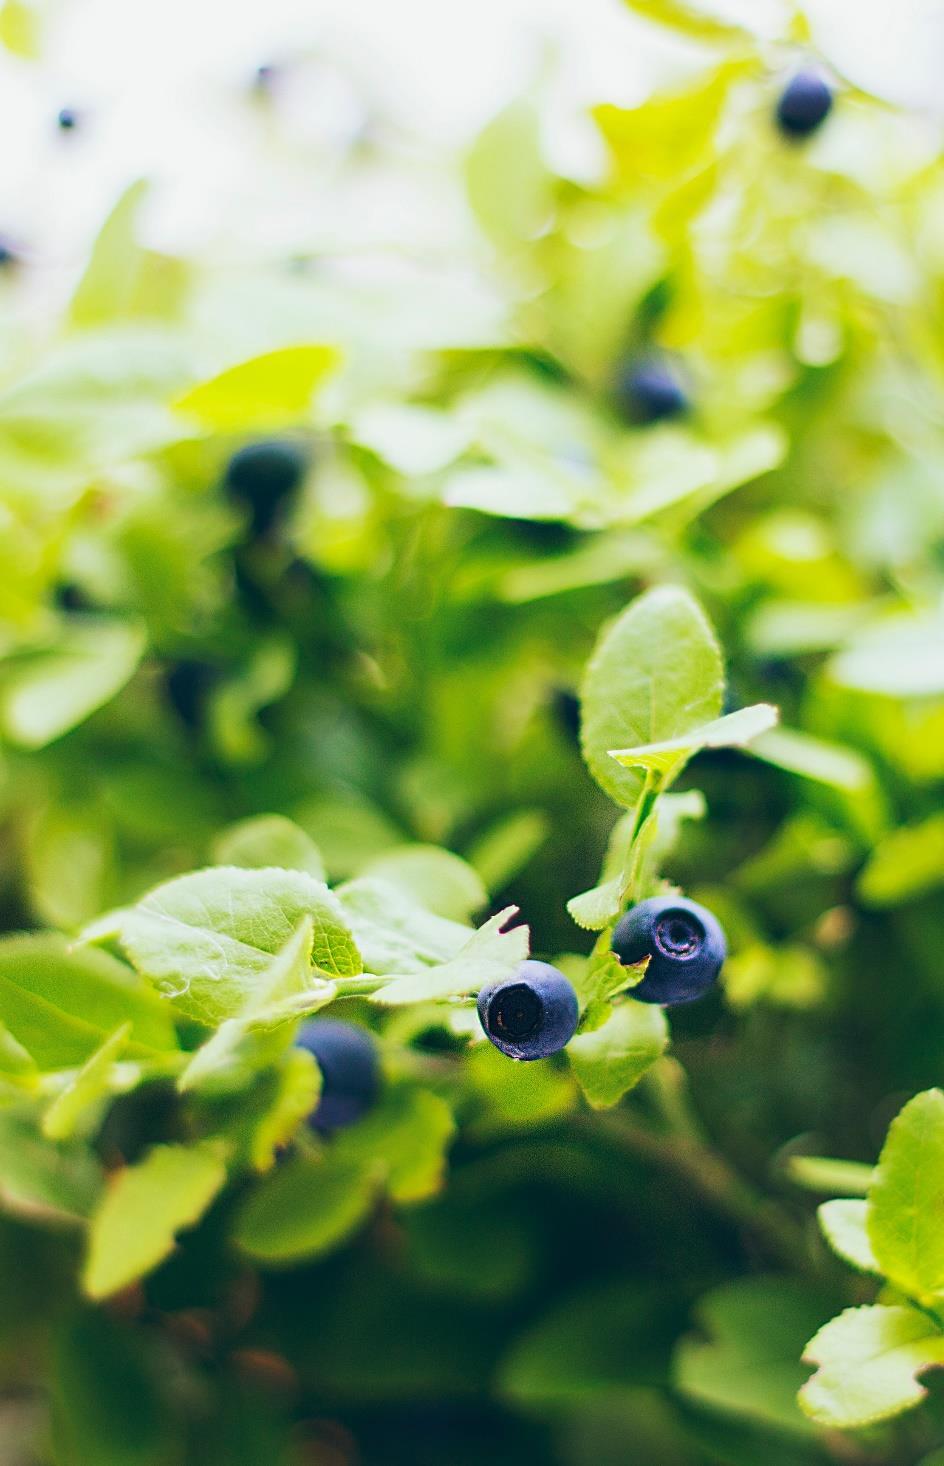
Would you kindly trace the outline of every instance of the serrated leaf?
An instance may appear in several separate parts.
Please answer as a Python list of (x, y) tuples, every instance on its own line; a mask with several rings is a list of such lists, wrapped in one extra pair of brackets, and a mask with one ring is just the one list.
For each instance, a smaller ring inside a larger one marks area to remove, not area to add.
[(800, 1391), (799, 1402), (805, 1413), (817, 1424), (834, 1429), (858, 1429), (886, 1420), (920, 1404), (927, 1392), (918, 1379), (927, 1369), (944, 1364), (944, 1336), (925, 1315), (911, 1308), (876, 1305), (848, 1309), (828, 1323), (811, 1339), (804, 1352), (804, 1362), (818, 1366), (815, 1373)]
[(137, 625), (112, 619), (69, 629), (55, 648), (32, 656), (9, 667), (0, 684), (0, 725), (10, 741), (30, 749), (40, 748), (56, 740), (110, 700), (128, 682), (138, 666), (145, 647), (144, 629)]
[(880, 1156), (868, 1198), (868, 1237), (880, 1270), (891, 1283), (910, 1296), (923, 1301), (944, 1290), (944, 1230), (939, 1223), (944, 1210), (944, 1093), (937, 1088), (916, 1095), (893, 1120)]
[(471, 915), (487, 904), (488, 894), (480, 877), (473, 867), (449, 851), (430, 845), (414, 845), (397, 848), (376, 857), (364, 867), (363, 875), (381, 879), (403, 891), (409, 898), (435, 914), (457, 921), (467, 921)]
[(757, 704), (734, 712), (677, 737), (636, 747), (610, 750), (610, 757), (625, 768), (646, 770), (658, 774), (663, 783), (673, 776), (694, 754), (706, 748), (744, 747), (774, 726), (778, 717), (777, 709), (769, 704)]
[(502, 928), (517, 914), (517, 907), (508, 907), (493, 917), (474, 933), (455, 957), (440, 965), (394, 978), (373, 995), (373, 1000), (384, 1005), (391, 1005), (440, 1000), (472, 993), (491, 983), (511, 976), (519, 964), (527, 958), (529, 950), (529, 932), (526, 926), (518, 925), (505, 932)]
[(453, 959), (470, 938), (472, 931), (469, 927), (427, 911), (420, 905), (405, 898), (401, 889), (375, 877), (362, 877), (342, 886), (336, 892), (363, 958), (365, 971), (377, 974), (415, 972)]
[(307, 415), (316, 387), (340, 362), (340, 354), (334, 346), (320, 344), (283, 347), (248, 359), (193, 387), (177, 398), (175, 405), (178, 411), (195, 418), (205, 427), (215, 431), (269, 431), (291, 425)]
[(45, 1138), (52, 1140), (63, 1140), (74, 1134), (84, 1112), (95, 1105), (108, 1093), (113, 1066), (125, 1047), (133, 1026), (127, 1022), (118, 1027), (89, 1058), (57, 1095), (44, 1114), (41, 1127)]
[(310, 961), (323, 977), (352, 976), (361, 971), (360, 957), (338, 900), (324, 884), (301, 872), (274, 869), (244, 870), (233, 867), (213, 867), (159, 885), (135, 906), (110, 914), (85, 932), (87, 941), (116, 941), (140, 973), (154, 983), (178, 1008), (204, 1023), (215, 1025), (239, 1013), (270, 967), (272, 957), (283, 948), (306, 916), (314, 923)]
[(668, 1042), (668, 1029), (664, 1013), (657, 1005), (636, 1003), (630, 999), (614, 1006), (606, 1023), (590, 1032), (579, 1034), (570, 1041), (567, 1051), (571, 1066), (587, 1100), (595, 1108), (605, 1108), (614, 1104), (635, 1085), (664, 1052)]
[[(314, 925), (311, 916), (306, 915), (248, 993), (242, 1007), (234, 1017), (224, 1020), (212, 1036), (194, 1053), (178, 1081), (180, 1090), (195, 1088), (227, 1071), (237, 1060), (241, 1044), (252, 1030), (276, 1028), (294, 1019), (316, 1011), (331, 1001), (335, 994), (335, 983), (314, 978), (309, 961), (314, 937)], [(284, 1038), (285, 1046), (291, 1041), (292, 1033), (286, 1028)]]
[(796, 1434), (808, 1435), (810, 1426), (795, 1402), (805, 1374), (799, 1358), (810, 1332), (828, 1311), (828, 1304), (802, 1283), (780, 1278), (751, 1278), (723, 1285), (698, 1302), (697, 1316), (707, 1340), (683, 1339), (676, 1353), (673, 1372), (676, 1384), (686, 1396), (712, 1408)]
[(151, 1271), (174, 1249), (176, 1233), (196, 1223), (226, 1182), (225, 1150), (217, 1141), (206, 1141), (193, 1146), (175, 1145), (154, 1146), (138, 1164), (125, 1168), (110, 1183), (90, 1222), (88, 1251), (82, 1275), (83, 1291), (92, 1299), (103, 1299)]
[(83, 1064), (120, 1025), (131, 1022), (126, 1054), (133, 1059), (145, 1059), (177, 1049), (177, 1042), (170, 1011), (126, 966), (102, 951), (72, 946), (56, 934), (26, 934), (0, 939), (0, 1020), (43, 1070), (57, 1070)]
[(873, 1253), (867, 1230), (867, 1204), (864, 1200), (840, 1198), (828, 1201), (819, 1206), (817, 1216), (822, 1232), (833, 1251), (845, 1261), (858, 1270), (873, 1273), (881, 1273), (881, 1269)]
[(320, 881), (326, 881), (324, 863), (317, 845), (305, 831), (291, 820), (279, 814), (262, 814), (242, 820), (220, 832), (213, 845), (213, 863), (251, 869), (278, 868), (300, 870)]
[(373, 1206), (378, 1187), (378, 1176), (373, 1164), (341, 1162), (330, 1155), (321, 1160), (301, 1155), (289, 1160), (258, 1185), (239, 1212), (233, 1234), (234, 1243), (251, 1258), (270, 1265), (289, 1264), (320, 1255), (340, 1243), (362, 1223)]
[(723, 678), (720, 652), (714, 634), (699, 606), (682, 589), (668, 586), (649, 591), (631, 604), (600, 639), (586, 669), (581, 694), (582, 723), (581, 738), (584, 757), (597, 783), (619, 804), (631, 809), (637, 801), (642, 784), (642, 774), (618, 766), (610, 756), (610, 749), (633, 748), (676, 738), (717, 719), (721, 711)]

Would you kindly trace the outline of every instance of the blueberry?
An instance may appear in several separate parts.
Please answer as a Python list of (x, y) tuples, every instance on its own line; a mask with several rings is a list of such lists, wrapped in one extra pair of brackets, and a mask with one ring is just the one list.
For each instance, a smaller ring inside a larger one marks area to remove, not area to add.
[(680, 416), (689, 409), (689, 398), (679, 378), (665, 361), (654, 359), (643, 359), (631, 363), (619, 373), (615, 386), (615, 396), (618, 407), (630, 421), (640, 424), (650, 424)]
[(60, 109), (57, 118), (57, 125), (60, 131), (67, 132), (75, 130), (79, 124), (79, 115), (75, 108), (66, 106)]
[(309, 1118), (312, 1127), (322, 1132), (330, 1132), (344, 1128), (356, 1122), (374, 1105), (380, 1086), (380, 1068), (376, 1046), (370, 1034), (362, 1027), (343, 1021), (327, 1019), (314, 1019), (303, 1025), (295, 1041), (315, 1057), (322, 1076), (322, 1089), (318, 1105)]
[(490, 984), (480, 991), (477, 1004), (481, 1024), (490, 1041), (506, 1055), (519, 1060), (535, 1060), (547, 1057), (563, 1049), (575, 1032), (579, 1015), (578, 1002), (574, 987), (559, 970), (544, 962), (529, 960), (522, 963), (512, 977)]
[(19, 248), (10, 239), (0, 236), (0, 270), (7, 270), (12, 269), (20, 263), (22, 257)]
[(195, 731), (202, 723), (205, 704), (219, 676), (219, 670), (213, 663), (196, 659), (179, 659), (168, 668), (165, 675), (165, 689), (168, 702), (186, 727)]
[(229, 461), (224, 474), (224, 487), (230, 498), (249, 511), (253, 537), (264, 538), (273, 527), (286, 501), (298, 487), (305, 473), (307, 462), (303, 449), (291, 441), (273, 439), (249, 443), (237, 451)]
[(818, 72), (811, 70), (800, 70), (787, 83), (779, 98), (776, 109), (776, 119), (781, 132), (792, 138), (802, 138), (808, 136), (821, 126), (831, 110), (833, 103), (833, 91), (826, 81)]
[(697, 903), (682, 897), (668, 896), (648, 899), (635, 906), (621, 918), (614, 931), (611, 947), (622, 965), (633, 965), (648, 957), (649, 963), (642, 981), (632, 991), (632, 997), (665, 1006), (699, 999), (716, 980), (726, 954), (726, 942), (722, 928), (712, 913)]

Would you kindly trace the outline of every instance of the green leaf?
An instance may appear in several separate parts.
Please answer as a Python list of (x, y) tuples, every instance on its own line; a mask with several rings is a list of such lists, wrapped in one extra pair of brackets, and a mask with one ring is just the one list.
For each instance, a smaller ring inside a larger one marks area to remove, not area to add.
[(68, 1143), (53, 1145), (37, 1131), (35, 1114), (8, 1109), (0, 1112), (0, 1206), (6, 1212), (41, 1224), (72, 1225), (82, 1221), (90, 1214), (102, 1185), (101, 1167), (86, 1145)]
[(769, 704), (757, 704), (739, 710), (680, 736), (632, 748), (610, 750), (610, 757), (625, 768), (641, 769), (655, 773), (664, 781), (674, 776), (695, 753), (706, 748), (744, 747), (774, 726), (778, 716), (777, 709)]
[(233, 867), (214, 867), (159, 885), (133, 907), (114, 912), (91, 927), (85, 934), (88, 941), (116, 941), (136, 968), (183, 1011), (212, 1026), (237, 1015), (271, 966), (271, 958), (281, 950), (306, 917), (312, 918), (314, 939), (309, 959), (323, 977), (351, 976), (361, 972), (360, 958), (338, 900), (324, 885), (301, 872), (274, 869), (244, 870)]
[(451, 1110), (444, 1100), (429, 1091), (400, 1086), (388, 1090), (379, 1103), (365, 1118), (336, 1137), (333, 1143), (333, 1155), (339, 1161), (374, 1168), (393, 1199), (402, 1205), (427, 1199), (439, 1190), (443, 1179), (446, 1149), (455, 1135), (456, 1126)]
[(944, 1336), (923, 1313), (911, 1308), (875, 1305), (849, 1309), (825, 1325), (808, 1343), (803, 1360), (818, 1367), (799, 1394), (799, 1404), (815, 1423), (833, 1429), (858, 1429), (891, 1418), (921, 1403), (927, 1392), (918, 1379), (927, 1369), (944, 1364)]
[(471, 915), (487, 904), (488, 894), (476, 869), (450, 852), (432, 845), (414, 845), (394, 849), (376, 857), (365, 866), (363, 875), (376, 877), (403, 891), (406, 896), (435, 914), (458, 921), (467, 921)]
[(62, 736), (115, 696), (134, 674), (146, 647), (143, 627), (110, 619), (75, 627), (64, 633), (57, 647), (9, 665), (0, 684), (0, 726), (11, 741), (29, 749), (40, 748)]
[(94, 244), (88, 264), (74, 294), (70, 309), (71, 324), (81, 327), (96, 326), (128, 313), (140, 273), (142, 253), (137, 243), (137, 228), (140, 212), (148, 191), (148, 184), (139, 179), (127, 188), (104, 223)]
[(664, 1013), (657, 1005), (636, 1003), (630, 999), (614, 1006), (606, 1023), (590, 1032), (579, 1034), (570, 1041), (567, 1051), (571, 1066), (588, 1101), (595, 1108), (612, 1106), (633, 1087), (664, 1052), (668, 1042), (668, 1029)]
[(537, 809), (516, 811), (492, 825), (479, 837), (468, 852), (468, 860), (477, 872), (488, 891), (496, 892), (501, 890), (528, 865), (532, 857), (548, 838), (550, 821), (543, 812)]
[(577, 924), (587, 929), (601, 930), (617, 918), (628, 900), (639, 900), (650, 894), (647, 886), (655, 884), (659, 865), (674, 849), (684, 820), (704, 818), (705, 799), (698, 790), (687, 790), (682, 793), (661, 793), (640, 828), (636, 831), (636, 811), (629, 812), (618, 820), (611, 834), (599, 885), (570, 899), (567, 904), (568, 911)]
[(0, 11), (0, 41), (8, 51), (24, 60), (37, 60), (41, 53), (41, 25), (36, 6), (23, 0), (5, 0)]
[(719, 718), (724, 682), (719, 647), (703, 612), (685, 591), (668, 585), (648, 592), (632, 603), (601, 637), (586, 669), (581, 694), (582, 721), (581, 738), (584, 757), (597, 783), (618, 803), (630, 809), (637, 802), (642, 783), (642, 775), (615, 765), (610, 749), (632, 748), (676, 738)]
[(121, 1171), (110, 1183), (90, 1222), (88, 1251), (82, 1275), (83, 1291), (92, 1299), (103, 1299), (151, 1271), (174, 1249), (176, 1233), (196, 1223), (226, 1182), (225, 1152), (217, 1140), (191, 1145), (155, 1145), (140, 1162)]
[(255, 1171), (266, 1171), (274, 1164), (281, 1149), (291, 1140), (302, 1121), (315, 1111), (321, 1090), (321, 1076), (313, 1056), (301, 1047), (292, 1047), (283, 1056), (269, 1101), (259, 1119), (252, 1125), (248, 1151), (249, 1163)]
[[(241, 1045), (252, 1030), (265, 1030), (287, 1025), (289, 1021), (315, 1011), (330, 1002), (335, 995), (335, 983), (313, 978), (310, 963), (314, 932), (312, 917), (306, 915), (252, 987), (238, 1013), (222, 1022), (214, 1034), (194, 1053), (177, 1082), (181, 1091), (197, 1087), (209, 1080), (215, 1080), (237, 1065)], [(286, 1026), (283, 1043), (287, 1046), (293, 1035)]]
[(440, 1000), (476, 992), (492, 982), (510, 977), (529, 953), (529, 930), (520, 924), (507, 931), (501, 930), (517, 912), (517, 907), (508, 907), (493, 917), (474, 933), (455, 957), (437, 966), (396, 977), (373, 995), (375, 1002), (391, 1005)]
[(880, 1270), (895, 1287), (920, 1301), (944, 1291), (944, 1230), (939, 1223), (944, 1210), (944, 1093), (938, 1088), (916, 1095), (900, 1112), (890, 1127), (868, 1195), (868, 1236)]
[(269, 431), (292, 425), (307, 415), (316, 388), (339, 364), (340, 354), (335, 347), (321, 344), (288, 346), (252, 357), (191, 388), (177, 398), (175, 405), (178, 411), (196, 418), (202, 426), (214, 431)]
[(728, 44), (736, 40), (751, 40), (751, 32), (746, 27), (711, 13), (702, 6), (687, 3), (683, 0), (624, 0), (631, 10), (648, 19), (700, 41)]
[(777, 728), (763, 734), (750, 744), (749, 752), (754, 756), (781, 769), (854, 794), (860, 793), (874, 785), (874, 773), (869, 762), (853, 749), (817, 738), (795, 729)]
[(538, 111), (531, 102), (523, 99), (511, 104), (489, 123), (478, 136), (466, 162), (466, 184), (471, 205), (486, 233), (501, 249), (519, 247), (535, 235), (546, 221), (551, 201), (551, 179), (541, 156), (540, 119)]
[(881, 1269), (873, 1253), (867, 1230), (868, 1205), (864, 1200), (842, 1198), (825, 1202), (818, 1208), (817, 1215), (822, 1232), (833, 1251), (845, 1261), (858, 1270), (871, 1273), (881, 1273)]
[(906, 902), (940, 886), (944, 881), (944, 814), (933, 814), (919, 824), (901, 827), (888, 833), (873, 849), (857, 880), (857, 892), (864, 902), (873, 907), (893, 906)]
[(145, 1059), (177, 1049), (171, 1013), (125, 965), (103, 952), (74, 946), (55, 934), (24, 934), (0, 939), (0, 1020), (43, 1069), (54, 1070), (84, 1064), (117, 1028), (130, 1021), (131, 1031), (126, 1050), (129, 1058)]
[(371, 1164), (343, 1162), (328, 1154), (323, 1160), (301, 1155), (289, 1160), (259, 1183), (237, 1215), (233, 1238), (237, 1246), (251, 1258), (270, 1265), (290, 1264), (320, 1255), (340, 1243), (363, 1222), (373, 1206), (380, 1178)]
[(779, 1278), (751, 1278), (724, 1285), (700, 1300), (696, 1314), (707, 1339), (684, 1338), (675, 1355), (674, 1382), (685, 1395), (701, 1404), (792, 1433), (809, 1434), (809, 1424), (797, 1406), (796, 1395), (806, 1376), (799, 1359), (806, 1340), (829, 1310), (821, 1298), (802, 1283)]
[(787, 1160), (787, 1175), (794, 1184), (811, 1191), (847, 1197), (865, 1196), (874, 1177), (874, 1168), (863, 1163), (810, 1156), (794, 1155)]
[(482, 1102), (485, 1112), (475, 1121), (474, 1133), (485, 1136), (529, 1130), (558, 1120), (572, 1111), (578, 1094), (572, 1074), (552, 1063), (512, 1063), (489, 1043), (483, 1042), (471, 1050), (466, 1065), (466, 1077), (472, 1089)]
[(56, 1461), (65, 1466), (94, 1461), (97, 1466), (166, 1466), (170, 1460), (179, 1460), (183, 1445), (177, 1437), (175, 1416), (161, 1387), (166, 1370), (166, 1358), (154, 1337), (130, 1323), (98, 1311), (86, 1311), (70, 1319), (57, 1338), (49, 1384), (52, 1407), (52, 1434)]
[(834, 680), (844, 686), (867, 692), (899, 698), (930, 696), (944, 694), (944, 617), (938, 611), (918, 614), (908, 612), (889, 616), (855, 635), (848, 647), (829, 662), (829, 672)]
[(405, 898), (401, 889), (375, 877), (363, 877), (338, 888), (336, 893), (363, 958), (365, 971), (377, 974), (419, 972), (427, 967), (448, 962), (457, 955), (469, 940), (472, 933), (469, 927), (427, 911), (421, 906)]
[(278, 814), (264, 814), (251, 817), (229, 826), (218, 835), (213, 846), (214, 864), (254, 869), (273, 867), (303, 871), (318, 881), (325, 881), (324, 864), (317, 846), (308, 834), (294, 822)]
[(47, 1109), (42, 1121), (42, 1132), (47, 1139), (54, 1140), (66, 1139), (75, 1133), (85, 1113), (97, 1104), (109, 1091), (114, 1064), (126, 1046), (131, 1030), (131, 1024), (126, 1022), (115, 1030), (66, 1084)]

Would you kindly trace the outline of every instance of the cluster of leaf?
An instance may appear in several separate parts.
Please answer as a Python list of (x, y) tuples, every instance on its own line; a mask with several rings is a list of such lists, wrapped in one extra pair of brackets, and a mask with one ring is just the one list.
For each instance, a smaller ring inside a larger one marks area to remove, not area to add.
[[(881, 1303), (842, 1314), (809, 1347), (818, 1369), (796, 1406), (806, 1341), (866, 1285), (834, 1270), (790, 1181), (839, 1195), (863, 1181), (796, 1151), (872, 1156), (899, 1100), (940, 1080), (944, 737), (944, 507), (940, 397), (942, 147), (938, 128), (840, 83), (833, 115), (809, 144), (787, 144), (771, 121), (779, 85), (807, 38), (800, 21), (776, 44), (673, 0), (633, 0), (699, 48), (696, 75), (634, 108), (600, 107), (592, 119), (607, 162), (592, 182), (557, 175), (546, 159), (542, 105), (519, 99), (487, 128), (462, 164), (471, 213), (443, 253), (420, 238), (367, 259), (360, 234), (313, 240), (309, 258), (231, 265), (169, 257), (139, 243), (144, 190), (134, 185), (108, 219), (66, 308), (27, 330), (19, 299), (28, 265), (0, 291), (6, 335), (0, 375), (0, 917), (0, 1168), (0, 1441), (9, 1459), (130, 1466), (196, 1461), (512, 1462), (688, 1466), (932, 1461), (944, 1438), (938, 1399), (897, 1425), (938, 1353), (936, 1097), (922, 1094), (894, 1125), (867, 1200), (827, 1202), (822, 1227), (839, 1253), (887, 1280)], [(625, 904), (658, 891), (664, 872), (715, 909), (730, 936), (724, 998), (675, 1015), (671, 1060), (666, 1023), (609, 955), (609, 930)], [(582, 1024), (563, 1061), (514, 1066), (481, 1040), (471, 994), (527, 954), (526, 928), (504, 929), (510, 905), (578, 987)], [(314, 1061), (291, 1045), (298, 1020), (328, 1005), (376, 1032), (386, 1073), (381, 1104), (351, 1131), (322, 1142), (304, 1126), (321, 1082)], [(260, 538), (225, 486), (233, 450), (274, 434), (295, 444), (309, 466), (299, 489)], [(654, 427), (627, 422), (619, 387), (627, 362), (668, 357), (688, 384), (689, 413)], [(345, 160), (345, 189), (402, 178), (398, 138)], [(4, 43), (28, 8), (0, 9)]]

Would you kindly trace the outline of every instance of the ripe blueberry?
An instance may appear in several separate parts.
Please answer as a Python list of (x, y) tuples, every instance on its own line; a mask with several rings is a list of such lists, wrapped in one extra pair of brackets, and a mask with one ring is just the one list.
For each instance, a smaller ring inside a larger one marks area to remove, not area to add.
[(681, 382), (666, 362), (653, 358), (634, 361), (620, 371), (615, 386), (615, 394), (618, 407), (629, 420), (638, 424), (650, 424), (680, 416), (690, 408), (688, 396)]
[(64, 132), (74, 131), (79, 126), (79, 115), (75, 108), (66, 106), (60, 109), (57, 119), (58, 128)]
[(826, 81), (817, 71), (803, 70), (796, 73), (787, 83), (779, 98), (776, 109), (776, 119), (781, 132), (792, 138), (804, 138), (820, 127), (831, 110), (833, 103), (833, 91)]
[(299, 486), (306, 468), (306, 457), (300, 446), (287, 440), (273, 439), (249, 443), (237, 451), (230, 460), (225, 470), (224, 486), (228, 496), (249, 511), (252, 533), (255, 538), (264, 538), (273, 527), (285, 502)]
[(682, 897), (668, 896), (648, 899), (635, 906), (621, 918), (614, 931), (612, 949), (622, 965), (633, 965), (648, 957), (649, 963), (642, 981), (632, 991), (632, 997), (665, 1006), (699, 999), (715, 981), (726, 955), (726, 942), (722, 928), (712, 913), (697, 903)]
[(310, 1126), (322, 1132), (330, 1132), (344, 1128), (356, 1122), (374, 1105), (380, 1086), (380, 1068), (376, 1046), (370, 1034), (360, 1026), (339, 1020), (313, 1019), (302, 1027), (295, 1041), (315, 1057), (322, 1076), (322, 1089), (317, 1107), (309, 1117)]
[(488, 985), (479, 992), (477, 1004), (480, 1021), (487, 1036), (493, 1044), (509, 1057), (521, 1060), (535, 1060), (547, 1057), (561, 1050), (575, 1033), (579, 1015), (578, 1002), (574, 987), (559, 970), (543, 961), (526, 960), (511, 977)]
[(168, 701), (184, 725), (194, 731), (202, 724), (205, 704), (219, 677), (219, 670), (213, 663), (195, 659), (181, 659), (170, 665), (165, 674), (165, 688)]

